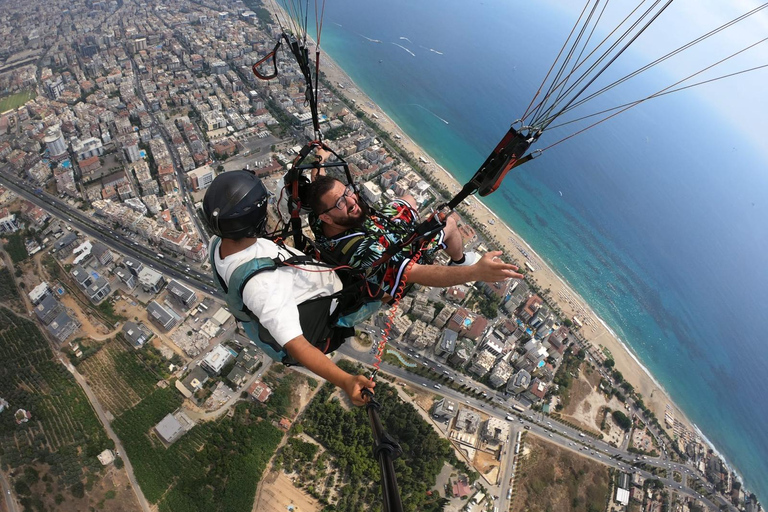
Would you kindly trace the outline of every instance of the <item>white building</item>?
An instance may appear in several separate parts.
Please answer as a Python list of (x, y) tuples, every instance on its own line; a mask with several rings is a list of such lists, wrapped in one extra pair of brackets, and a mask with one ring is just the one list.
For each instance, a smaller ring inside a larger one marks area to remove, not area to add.
[(0, 233), (12, 233), (20, 229), (18, 224), (16, 221), (16, 217), (15, 213), (10, 213), (7, 208), (2, 208), (0, 211)]
[(495, 417), (491, 417), (487, 421), (482, 431), (482, 435), (487, 442), (499, 443), (504, 441), (509, 436), (509, 424), (504, 420)]
[(133, 163), (138, 161), (141, 157), (139, 149), (137, 144), (132, 144), (125, 147), (124, 148), (125, 155), (129, 162)]
[(77, 140), (71, 143), (73, 152), (77, 154), (78, 161), (80, 161), (93, 156), (101, 156), (104, 152), (102, 141), (96, 137), (92, 137), (81, 141)]
[(192, 190), (196, 191), (205, 189), (210, 185), (215, 177), (215, 173), (213, 168), (210, 165), (206, 164), (195, 169), (187, 173)]
[(50, 156), (54, 158), (63, 155), (67, 149), (60, 127), (58, 125), (49, 128), (46, 132), (46, 135), (44, 141), (47, 147)]
[(488, 373), (492, 367), (496, 359), (494, 355), (489, 352), (484, 350), (476, 357), (472, 365), (470, 366), (469, 371), (480, 377), (481, 377)]
[(201, 362), (200, 366), (213, 375), (219, 374), (224, 366), (235, 356), (230, 350), (223, 345), (219, 344), (210, 351)]
[(367, 181), (362, 186), (361, 192), (365, 198), (367, 200), (371, 203), (374, 204), (378, 203), (381, 199), (382, 192), (380, 187), (372, 181)]
[(42, 282), (28, 293), (29, 298), (33, 305), (37, 305), (48, 292), (49, 291), (49, 287), (47, 282)]
[(150, 293), (158, 293), (162, 288), (165, 283), (165, 280), (162, 274), (148, 267), (144, 267), (139, 271), (138, 276), (139, 282), (145, 292)]
[(507, 383), (513, 374), (513, 368), (506, 362), (502, 360), (493, 368), (489, 377), (489, 380), (492, 386), (497, 388)]

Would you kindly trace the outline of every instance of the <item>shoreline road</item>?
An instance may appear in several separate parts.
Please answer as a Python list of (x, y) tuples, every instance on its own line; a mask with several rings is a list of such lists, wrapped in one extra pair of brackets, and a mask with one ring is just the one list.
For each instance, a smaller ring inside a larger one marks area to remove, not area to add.
[(119, 438), (112, 429), (109, 421), (103, 409), (83, 376), (70, 363), (60, 360), (60, 361), (74, 377), (85, 393), (110, 438), (114, 441), (117, 454), (124, 460), (124, 468), (126, 472), (132, 488), (136, 496), (138, 502), (144, 512), (152, 512), (151, 508), (142, 491), (135, 477), (132, 466), (127, 456), (127, 454)]

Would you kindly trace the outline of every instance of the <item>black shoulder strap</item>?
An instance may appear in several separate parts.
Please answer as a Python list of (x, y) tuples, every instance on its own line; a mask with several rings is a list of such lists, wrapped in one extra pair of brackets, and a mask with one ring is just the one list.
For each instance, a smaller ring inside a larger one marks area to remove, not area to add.
[(336, 239), (332, 249), (324, 248), (317, 248), (322, 260), (337, 265), (345, 265), (349, 263), (350, 259), (359, 245), (365, 238), (366, 234), (363, 232), (355, 232), (338, 239)]

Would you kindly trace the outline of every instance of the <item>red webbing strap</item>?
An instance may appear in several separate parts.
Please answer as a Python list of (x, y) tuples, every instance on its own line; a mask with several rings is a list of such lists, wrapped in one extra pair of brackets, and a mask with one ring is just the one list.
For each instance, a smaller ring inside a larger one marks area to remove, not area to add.
[(402, 277), (393, 297), (392, 305), (385, 320), (385, 325), (382, 331), (381, 339), (377, 347), (377, 352), (375, 356), (376, 361), (373, 365), (374, 369), (369, 379), (374, 380), (379, 370), (388, 338), (393, 325), (395, 316), (401, 299), (404, 293), (407, 282), (408, 275), (411, 269), (421, 256), (422, 246), (412, 257), (404, 270)]

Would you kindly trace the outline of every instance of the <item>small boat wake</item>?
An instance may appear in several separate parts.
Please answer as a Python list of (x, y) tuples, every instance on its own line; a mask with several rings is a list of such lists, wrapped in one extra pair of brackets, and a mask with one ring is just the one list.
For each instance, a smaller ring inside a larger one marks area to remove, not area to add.
[(424, 46), (419, 45), (421, 48), (429, 51), (436, 54), (440, 55), (444, 55), (444, 53), (440, 51), (436, 50), (432, 48), (428, 48)]
[(369, 41), (369, 42), (378, 43), (382, 43), (382, 41), (377, 39), (373, 39), (365, 36), (359, 33), (358, 34), (359, 36)]
[(401, 45), (396, 43), (391, 43), (394, 45), (399, 47), (407, 52), (414, 57), (416, 57), (415, 53), (412, 52), (412, 51), (405, 47)]
[(330, 22), (339, 27), (343, 27), (343, 25), (335, 22)]
[(404, 40), (409, 42), (409, 43), (413, 44), (411, 40), (409, 38), (403, 36), (399, 37), (400, 40)]
[(427, 108), (419, 104), (412, 104), (410, 105), (416, 106), (426, 111), (435, 117), (443, 122), (447, 125), (450, 123), (446, 120)]

